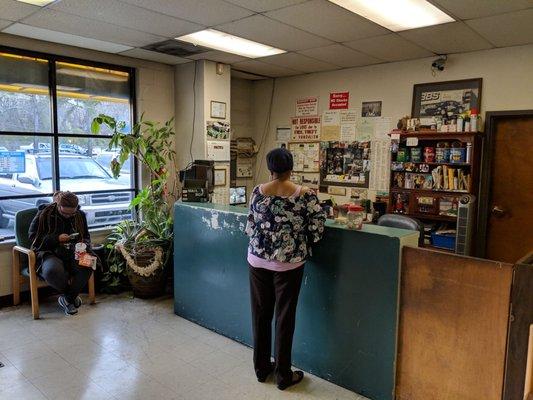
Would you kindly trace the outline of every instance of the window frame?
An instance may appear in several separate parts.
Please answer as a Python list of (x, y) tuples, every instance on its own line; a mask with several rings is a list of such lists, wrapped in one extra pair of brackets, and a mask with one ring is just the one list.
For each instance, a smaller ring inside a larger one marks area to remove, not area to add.
[[(108, 69), (128, 73), (130, 123), (132, 127), (137, 121), (136, 76), (135, 68), (101, 62), (22, 49), (0, 45), (0, 52), (9, 53), (21, 56), (44, 59), (48, 62), (48, 81), (51, 121), (51, 132), (42, 132), (0, 131), (0, 139), (4, 136), (24, 136), (45, 137), (50, 139), (52, 146), (51, 152), (52, 160), (52, 187), (54, 192), (60, 190), (59, 161), (59, 146), (61, 138), (110, 139), (113, 135), (103, 134), (94, 135), (89, 132), (84, 134), (78, 133), (60, 133), (58, 127), (56, 73), (56, 63), (61, 62), (77, 64), (91, 67)], [(103, 190), (77, 192), (77, 194), (86, 194), (130, 192), (134, 198), (139, 192), (139, 164), (133, 160), (132, 165), (133, 180), (132, 187), (125, 189)], [(7, 200), (27, 198), (51, 197), (54, 193), (41, 193), (32, 195), (0, 196), (0, 200)], [(92, 225), (90, 229), (106, 227), (106, 224)], [(6, 241), (13, 237), (4, 237)]]

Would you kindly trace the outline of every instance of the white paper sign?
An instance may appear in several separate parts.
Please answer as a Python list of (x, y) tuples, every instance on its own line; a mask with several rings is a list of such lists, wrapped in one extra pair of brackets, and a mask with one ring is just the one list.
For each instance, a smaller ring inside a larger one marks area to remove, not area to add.
[(409, 146), (417, 146), (418, 144), (418, 138), (416, 137), (409, 137), (408, 139), (407, 137), (406, 145)]
[(327, 110), (329, 111), (324, 111), (323, 115), (322, 124), (324, 126), (336, 126), (340, 124), (340, 115), (339, 111), (331, 110)]
[(310, 97), (306, 98), (296, 99), (296, 111), (295, 116), (314, 116), (318, 115), (318, 97)]
[(346, 124), (351, 123), (355, 124), (357, 121), (357, 114), (356, 110), (350, 109), (348, 110), (344, 110), (340, 112), (341, 120), (341, 124)]
[(286, 142), (290, 140), (291, 136), (291, 128), (289, 127), (277, 127), (276, 132), (276, 140), (279, 142)]
[(292, 141), (316, 141), (320, 140), (321, 117), (315, 116), (313, 117), (295, 117), (291, 119), (292, 129)]
[(209, 160), (220, 161), (230, 161), (230, 141), (207, 141), (207, 157)]
[(342, 124), (341, 126), (341, 130), (340, 141), (352, 142), (356, 140), (356, 125), (354, 124)]

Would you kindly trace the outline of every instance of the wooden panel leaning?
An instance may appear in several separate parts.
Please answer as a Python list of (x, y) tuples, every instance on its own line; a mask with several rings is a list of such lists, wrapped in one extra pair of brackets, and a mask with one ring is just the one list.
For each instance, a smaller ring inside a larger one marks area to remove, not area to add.
[(515, 263), (511, 301), (511, 314), (507, 350), (505, 382), (505, 386), (503, 400), (509, 400), (521, 399), (533, 400), (533, 340), (531, 331), (533, 324), (533, 251)]
[(513, 269), (511, 264), (460, 256), (424, 249), (404, 247), (402, 257), (399, 336), (397, 364), (396, 400), (448, 400), (452, 399), (471, 400), (501, 400), (503, 391), (506, 348)]

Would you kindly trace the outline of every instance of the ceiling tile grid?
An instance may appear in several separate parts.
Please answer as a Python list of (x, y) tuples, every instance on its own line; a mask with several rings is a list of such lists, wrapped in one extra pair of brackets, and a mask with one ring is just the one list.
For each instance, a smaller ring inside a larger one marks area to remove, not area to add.
[(166, 37), (175, 37), (204, 29), (204, 26), (155, 12), (116, 0), (64, 0), (52, 4), (49, 8), (55, 10), (105, 22), (120, 26)]
[(215, 29), (251, 40), (279, 48), (288, 51), (293, 51), (300, 50), (332, 44), (331, 41), (271, 19), (257, 13), (256, 15), (239, 20), (231, 23), (218, 26)]
[(434, 53), (425, 49), (394, 33), (343, 43), (348, 47), (362, 52), (384, 61), (398, 61), (426, 57), (434, 55)]
[[(284, 76), (427, 57), (437, 54), (457, 53), (533, 43), (533, 0), (428, 0), (455, 18), (456, 22), (393, 33), (382, 27), (327, 0), (61, 0), (44, 7), (40, 7), (14, 0), (0, 0), (0, 30), (6, 33), (109, 52), (121, 53), (127, 56), (174, 65), (196, 59), (206, 59), (236, 66), (261, 75)], [(283, 54), (254, 60), (215, 50), (183, 58), (147, 50), (141, 47), (207, 28), (212, 28), (287, 51)]]
[(490, 42), (485, 39), (462, 22), (454, 22), (445, 24), (403, 31), (398, 33), (401, 36), (423, 47), (428, 50), (438, 54), (443, 54), (465, 52), (487, 49), (494, 47)]
[(249, 10), (221, 0), (120, 0), (122, 1), (164, 14), (207, 26), (211, 26), (226, 23), (250, 16), (254, 13)]
[(299, 53), (315, 59), (331, 63), (340, 67), (346, 68), (347, 67), (352, 67), (375, 64), (381, 62), (381, 60), (339, 44), (336, 44), (328, 46), (304, 50), (297, 53)]
[(390, 31), (372, 22), (326, 0), (312, 0), (307, 2), (264, 14), (268, 17), (317, 35), (337, 42), (341, 42), (385, 34)]
[(117, 26), (109, 23), (98, 21), (64, 13), (50, 9), (44, 9), (29, 17), (22, 20), (23, 23), (29, 25), (47, 29), (51, 29), (62, 32), (115, 43), (136, 47), (141, 47), (146, 45), (164, 40), (166, 38), (127, 28)]
[(496, 46), (501, 47), (533, 43), (533, 8), (524, 10), (466, 21), (466, 24), (478, 33), (487, 39)]
[(257, 60), (263, 62), (306, 73), (332, 70), (340, 68), (338, 66), (302, 55), (297, 53), (286, 53), (282, 54), (260, 58)]

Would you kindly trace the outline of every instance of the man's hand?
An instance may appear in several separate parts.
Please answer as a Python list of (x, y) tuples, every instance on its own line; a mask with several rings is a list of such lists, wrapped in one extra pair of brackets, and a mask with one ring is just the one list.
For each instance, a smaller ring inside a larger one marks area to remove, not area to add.
[(61, 243), (65, 243), (70, 241), (70, 238), (68, 234), (60, 234), (59, 237), (59, 242)]

